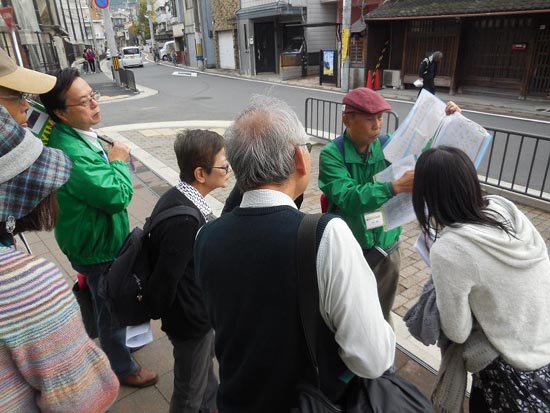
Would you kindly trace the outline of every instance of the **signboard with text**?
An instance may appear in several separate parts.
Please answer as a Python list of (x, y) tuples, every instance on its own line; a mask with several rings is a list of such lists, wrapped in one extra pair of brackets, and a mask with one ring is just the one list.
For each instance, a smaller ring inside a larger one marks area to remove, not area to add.
[(338, 59), (338, 50), (321, 50), (320, 57), (320, 85), (324, 82), (332, 83), (337, 84)]
[(0, 14), (2, 17), (9, 31), (13, 31), (13, 7), (3, 7), (1, 8), (0, 9)]

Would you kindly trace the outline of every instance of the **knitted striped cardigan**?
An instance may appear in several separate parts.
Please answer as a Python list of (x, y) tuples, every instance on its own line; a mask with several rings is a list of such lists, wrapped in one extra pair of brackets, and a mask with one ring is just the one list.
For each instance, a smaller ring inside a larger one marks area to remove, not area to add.
[(107, 357), (87, 336), (83, 326), (79, 308), (60, 270), (52, 263), (43, 259), (19, 252), (11, 248), (0, 247), (0, 412), (89, 412), (104, 412), (115, 400), (118, 393), (119, 383), (111, 369)]

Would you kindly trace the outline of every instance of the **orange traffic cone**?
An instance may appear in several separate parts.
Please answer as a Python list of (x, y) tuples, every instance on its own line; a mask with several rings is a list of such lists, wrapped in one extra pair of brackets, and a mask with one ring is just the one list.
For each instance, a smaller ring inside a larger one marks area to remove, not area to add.
[(380, 78), (381, 72), (380, 74), (380, 69), (376, 69), (376, 73), (374, 76), (374, 90), (378, 90), (382, 89), (382, 79)]
[(367, 88), (373, 89), (372, 88), (372, 71), (370, 70), (368, 70), (367, 80), (365, 86)]
[(375, 73), (374, 86), (374, 90), (380, 90), (381, 88), (381, 74), (380, 69), (377, 69)]

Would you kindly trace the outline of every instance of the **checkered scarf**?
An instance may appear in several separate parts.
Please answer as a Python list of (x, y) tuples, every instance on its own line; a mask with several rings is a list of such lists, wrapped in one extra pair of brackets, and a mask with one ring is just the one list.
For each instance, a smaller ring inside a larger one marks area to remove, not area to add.
[(176, 186), (176, 188), (192, 202), (200, 211), (205, 218), (206, 222), (211, 221), (214, 217), (212, 210), (206, 202), (203, 196), (199, 192), (198, 190), (191, 185), (185, 182), (180, 180)]

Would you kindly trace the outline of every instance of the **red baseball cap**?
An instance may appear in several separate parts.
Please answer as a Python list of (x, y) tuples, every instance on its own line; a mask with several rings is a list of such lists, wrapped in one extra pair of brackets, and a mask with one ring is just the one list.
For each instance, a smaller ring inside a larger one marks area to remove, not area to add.
[(347, 93), (343, 100), (344, 108), (343, 113), (347, 114), (350, 113), (376, 114), (382, 112), (390, 111), (391, 107), (384, 98), (373, 90), (364, 87), (360, 87), (352, 90)]

